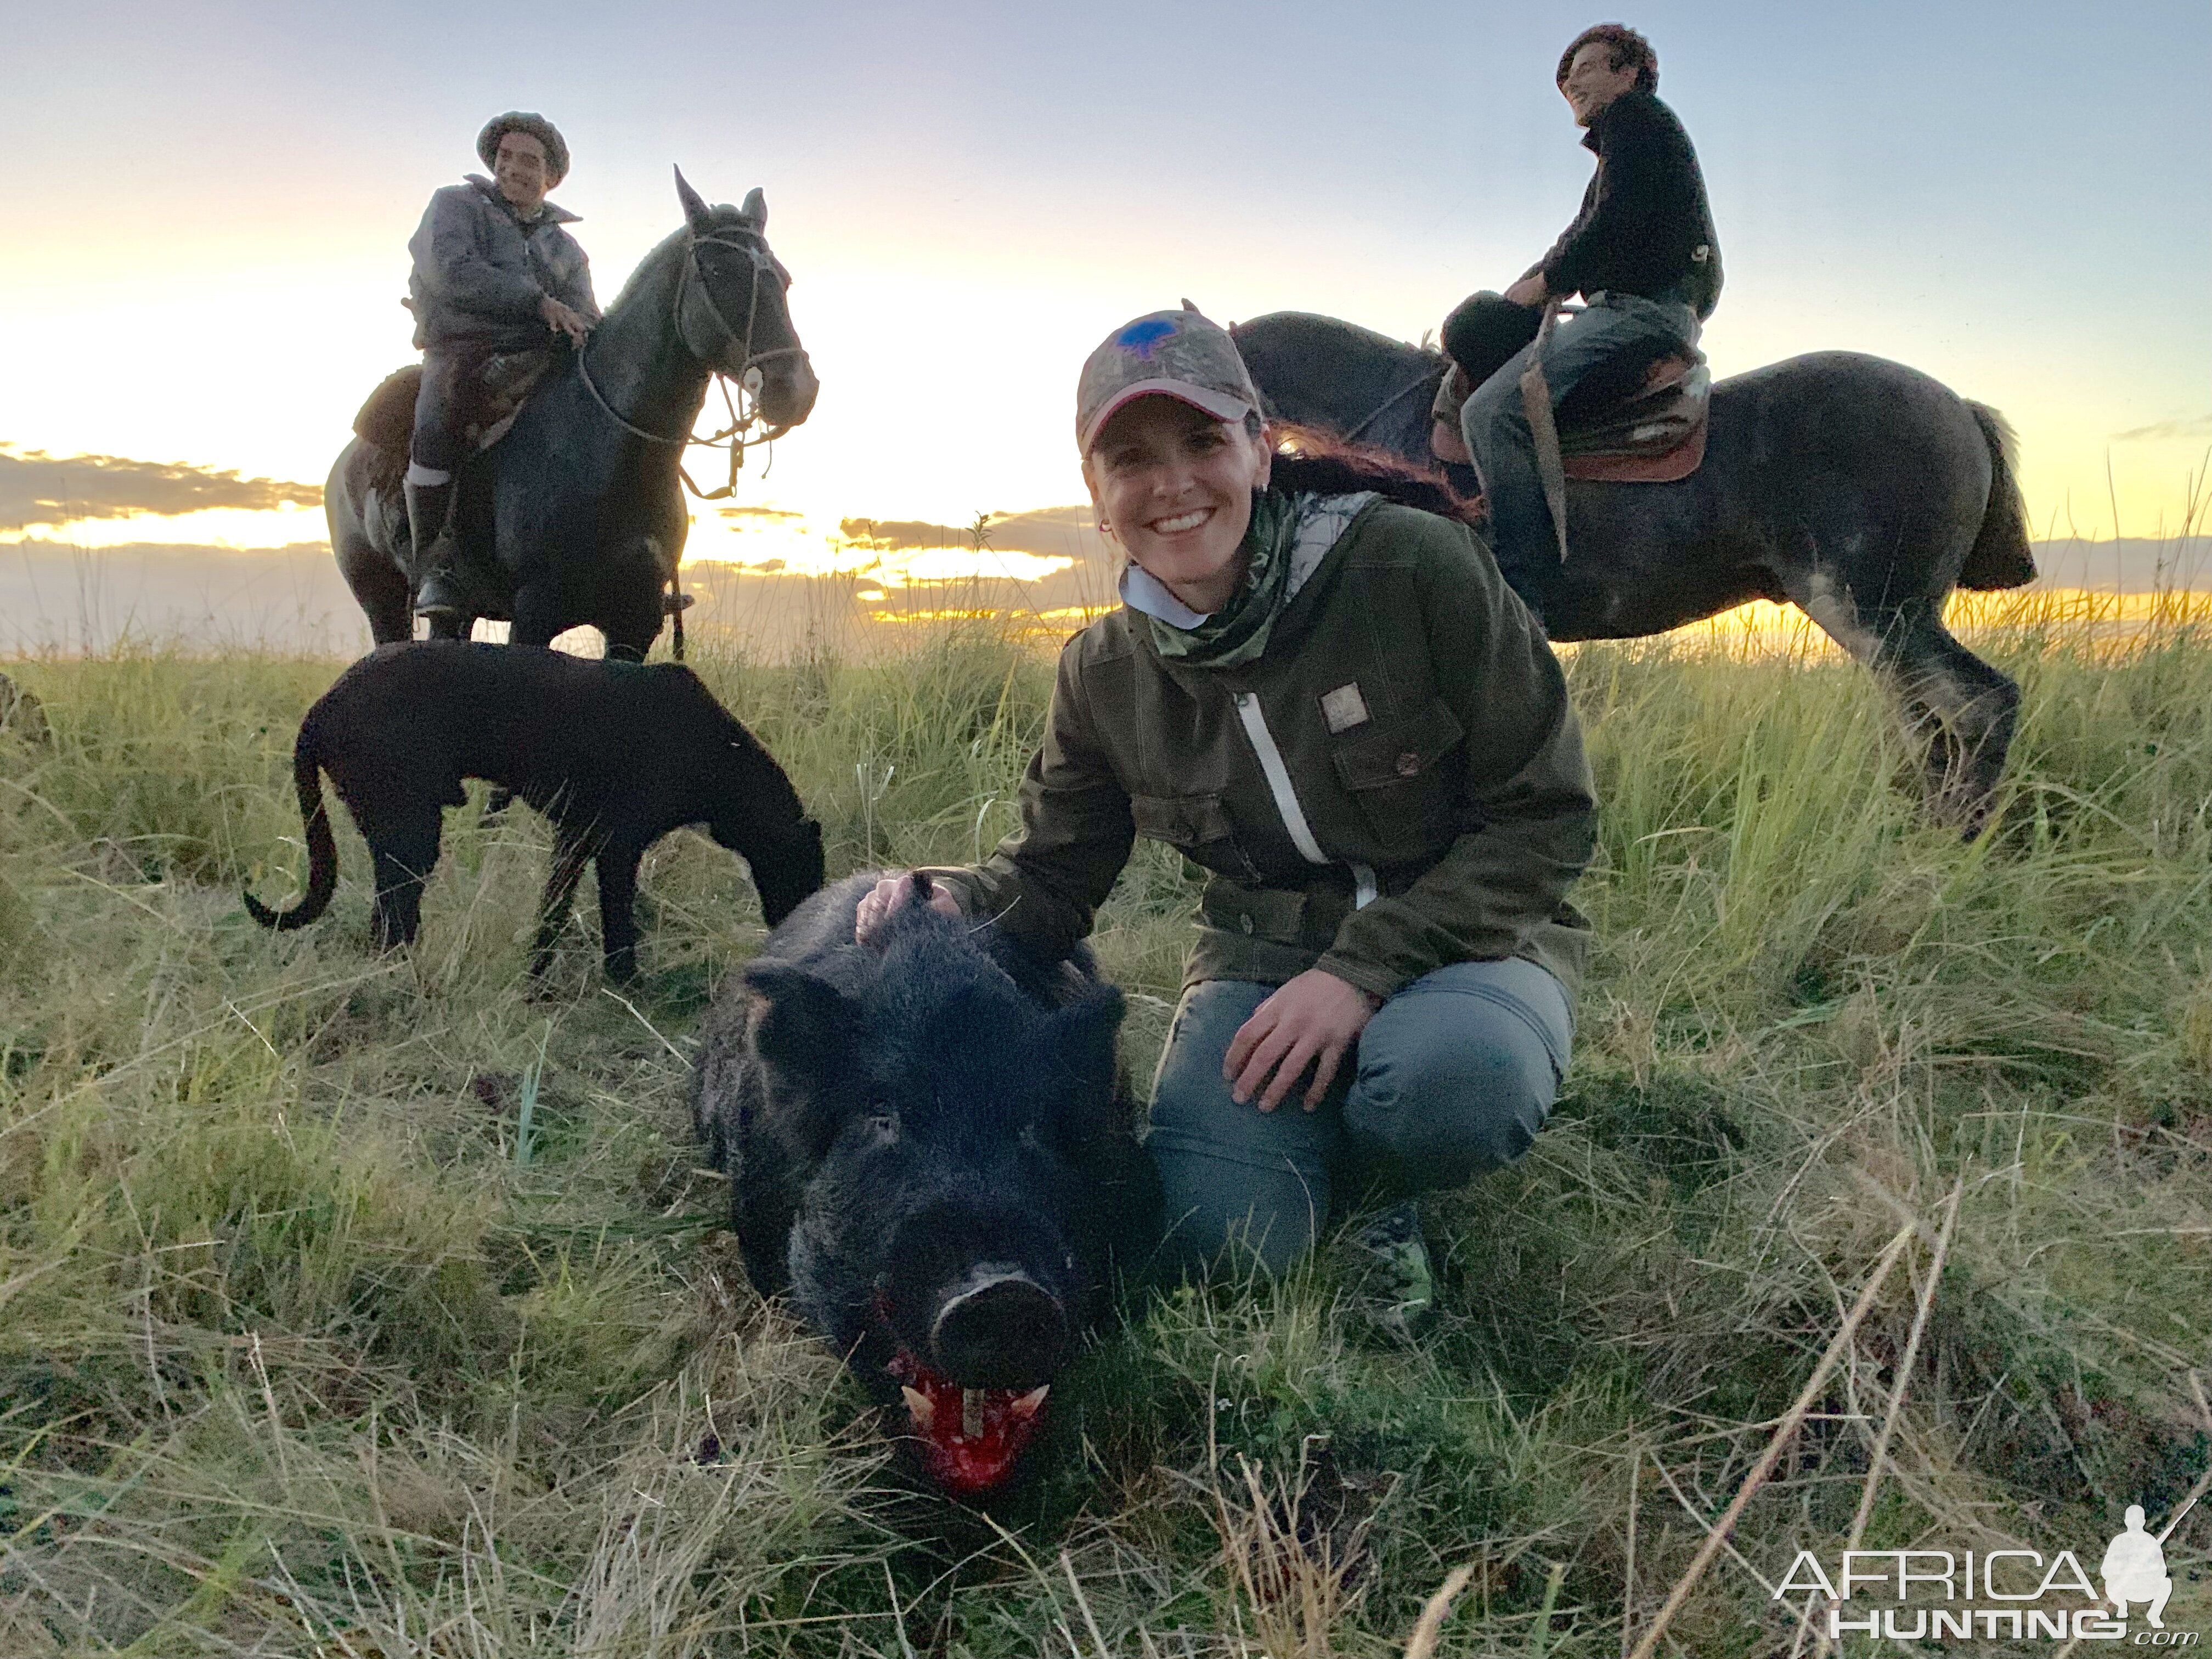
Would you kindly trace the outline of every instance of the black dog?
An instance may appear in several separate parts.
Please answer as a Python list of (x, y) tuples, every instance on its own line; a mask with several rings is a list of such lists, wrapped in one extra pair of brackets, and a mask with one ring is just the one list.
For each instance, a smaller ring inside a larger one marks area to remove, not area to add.
[(583, 659), (549, 649), (449, 642), (386, 645), (349, 669), (307, 714), (295, 748), (295, 776), (311, 859), (307, 894), (292, 910), (274, 912), (246, 894), (247, 911), (265, 927), (295, 929), (321, 915), (337, 885), (337, 854), (318, 775), (326, 770), (375, 857), (374, 943), (381, 950), (413, 941), (423, 884), (439, 858), (442, 806), (463, 805), (462, 780), (480, 777), (513, 792), (555, 822), (556, 846), (531, 971), (545, 969), (586, 860), (597, 860), (606, 970), (618, 982), (635, 976), (636, 934), (633, 908), (637, 869), (646, 848), (675, 827), (702, 822), (716, 842), (745, 857), (771, 927), (823, 884), (822, 836), (778, 764), (686, 667)]
[(1006, 1486), (1038, 1427), (1048, 1389), (1104, 1309), (1116, 1265), (1140, 1258), (1158, 1231), (1158, 1182), (1132, 1131), (1135, 1108), (1122, 1085), (1115, 1050), (1124, 1002), (1087, 960), (1040, 963), (997, 929), (946, 918), (926, 908), (927, 878), (916, 874), (916, 898), (866, 945), (854, 943), (854, 908), (875, 876), (862, 873), (803, 904), (716, 1001), (697, 1069), (694, 1117), (714, 1163), (732, 1176), (733, 1218), (750, 1275), (764, 1295), (783, 1291), (850, 1364), (873, 1398), (896, 1413), (925, 1473), (947, 1491), (975, 1497)]

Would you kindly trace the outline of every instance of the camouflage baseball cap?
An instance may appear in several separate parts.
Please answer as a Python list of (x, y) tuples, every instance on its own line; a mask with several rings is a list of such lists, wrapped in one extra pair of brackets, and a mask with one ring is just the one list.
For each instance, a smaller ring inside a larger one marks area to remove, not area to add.
[(1259, 409), (1260, 398), (1230, 333), (1197, 312), (1188, 308), (1159, 311), (1134, 319), (1115, 331), (1086, 360), (1079, 384), (1077, 432), (1079, 450), (1086, 454), (1105, 422), (1127, 403), (1155, 393), (1174, 397), (1223, 422), (1239, 421)]

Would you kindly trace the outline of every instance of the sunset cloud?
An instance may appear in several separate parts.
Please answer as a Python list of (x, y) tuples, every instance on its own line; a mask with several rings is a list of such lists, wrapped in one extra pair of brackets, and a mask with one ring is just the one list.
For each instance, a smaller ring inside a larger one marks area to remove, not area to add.
[(216, 509), (255, 511), (321, 505), (322, 488), (182, 464), (161, 464), (98, 454), (59, 457), (0, 443), (0, 532), (19, 532), (32, 525), (62, 525), (81, 520), (123, 519), (139, 515), (172, 516)]
[[(1063, 507), (1008, 514), (991, 514), (982, 531), (986, 545), (990, 550), (1081, 561), (1095, 555), (1099, 540), (1090, 508)], [(955, 526), (921, 520), (881, 520), (848, 516), (839, 521), (840, 536), (854, 544), (883, 551), (932, 549), (969, 549), (974, 546), (973, 526)]]
[(2113, 434), (2113, 441), (2148, 441), (2212, 437), (2212, 412), (2195, 417), (2171, 419), (2121, 431)]

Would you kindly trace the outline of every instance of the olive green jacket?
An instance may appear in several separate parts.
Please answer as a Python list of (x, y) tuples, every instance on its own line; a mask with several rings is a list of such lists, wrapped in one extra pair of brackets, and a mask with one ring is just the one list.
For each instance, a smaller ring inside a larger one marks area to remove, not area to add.
[(1553, 653), (1479, 541), (1458, 523), (1378, 500), (1360, 511), (1284, 610), (1263, 656), (1237, 669), (1198, 668), (1158, 655), (1146, 617), (1126, 608), (1091, 623), (1062, 650), (1047, 736), (1021, 787), (1022, 825), (979, 867), (932, 872), (960, 890), (968, 909), (1056, 954), (1087, 935), (1139, 834), (1169, 843), (1211, 872), (1185, 983), (1225, 977), (1278, 985), (1315, 965), (1382, 998), (1434, 969), (1462, 960), (1522, 957), (1550, 969), (1574, 993), (1587, 951), (1588, 927), (1565, 896), (1594, 852), (1596, 804), (1578, 726)]

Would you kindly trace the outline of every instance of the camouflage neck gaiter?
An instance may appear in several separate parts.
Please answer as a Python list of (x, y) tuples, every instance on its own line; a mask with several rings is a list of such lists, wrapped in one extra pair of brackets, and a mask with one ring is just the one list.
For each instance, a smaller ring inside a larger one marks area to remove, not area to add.
[(1291, 547), (1300, 520), (1297, 502), (1279, 492), (1255, 491), (1250, 522), (1240, 549), (1245, 565), (1244, 579), (1230, 601), (1193, 629), (1186, 629), (1147, 615), (1152, 642), (1160, 657), (1201, 668), (1228, 668), (1251, 662), (1263, 654), (1274, 623), (1291, 595)]

